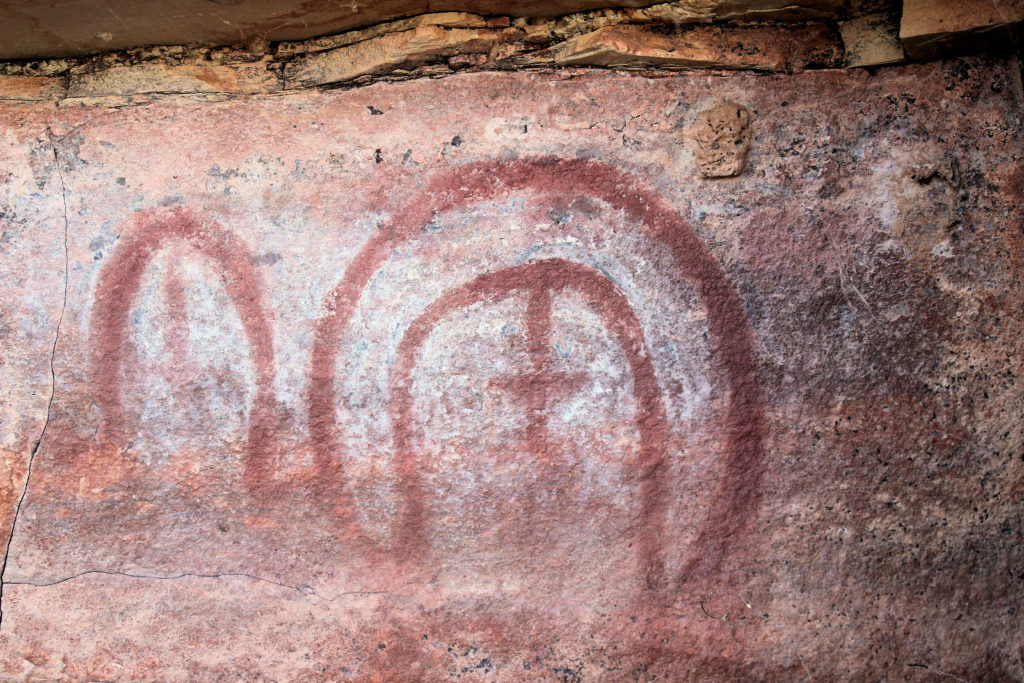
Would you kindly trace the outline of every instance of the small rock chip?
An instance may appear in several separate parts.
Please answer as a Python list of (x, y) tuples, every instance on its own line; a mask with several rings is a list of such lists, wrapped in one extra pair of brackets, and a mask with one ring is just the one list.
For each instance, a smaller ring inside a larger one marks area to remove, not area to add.
[(745, 169), (751, 141), (750, 126), (751, 115), (749, 111), (741, 105), (728, 101), (723, 101), (699, 115), (692, 131), (700, 177), (708, 178), (737, 176)]

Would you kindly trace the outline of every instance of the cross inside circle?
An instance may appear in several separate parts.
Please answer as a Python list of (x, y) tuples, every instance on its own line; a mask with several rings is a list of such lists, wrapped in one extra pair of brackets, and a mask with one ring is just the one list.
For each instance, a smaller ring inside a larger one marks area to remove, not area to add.
[(518, 293), (527, 293), (527, 337), (531, 371), (496, 381), (496, 385), (509, 391), (528, 410), (527, 441), (531, 451), (538, 456), (548, 452), (548, 410), (554, 400), (580, 388), (587, 374), (562, 372), (554, 367), (551, 340), (553, 294), (570, 289), (581, 297), (585, 305), (598, 314), (604, 326), (622, 349), (632, 377), (639, 443), (639, 460), (634, 465), (641, 488), (642, 505), (641, 524), (645, 531), (640, 550), (648, 583), (660, 580), (660, 552), (656, 545), (663, 522), (660, 512), (664, 493), (658, 473), (664, 461), (664, 447), (668, 441), (667, 422), (661, 393), (639, 321), (625, 295), (599, 271), (588, 266), (562, 259), (547, 259), (489, 273), (446, 293), (430, 304), (408, 328), (398, 346), (396, 362), (391, 373), (389, 409), (392, 428), (396, 470), (405, 490), (405, 503), (395, 547), (410, 548), (426, 535), (427, 495), (421, 478), (422, 457), (413, 435), (415, 401), (412, 395), (413, 377), (419, 355), (436, 326), (450, 314), (481, 302), (496, 302)]
[(543, 444), (547, 441), (548, 408), (550, 404), (578, 390), (586, 382), (587, 374), (583, 372), (564, 372), (556, 369), (550, 341), (552, 324), (551, 312), (552, 304), (552, 289), (541, 285), (535, 285), (529, 289), (529, 299), (526, 317), (528, 354), (532, 365), (532, 371), (498, 379), (492, 384), (508, 392), (526, 409), (528, 417), (526, 440), (532, 451), (538, 454), (544, 451)]

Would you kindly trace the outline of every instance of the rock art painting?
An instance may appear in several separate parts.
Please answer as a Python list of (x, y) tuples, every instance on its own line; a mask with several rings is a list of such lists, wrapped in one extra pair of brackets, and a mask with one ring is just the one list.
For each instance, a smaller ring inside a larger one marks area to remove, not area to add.
[[(727, 479), (722, 488), (722, 500), (713, 506), (700, 541), (710, 544), (695, 553), (714, 561), (721, 553), (711, 539), (726, 537), (745, 528), (757, 499), (760, 475), (761, 421), (751, 336), (737, 297), (721, 271), (702, 248), (688, 224), (668, 210), (656, 196), (635, 188), (638, 181), (600, 163), (542, 159), (504, 164), (475, 164), (434, 180), (425, 192), (366, 245), (327, 303), (329, 312), (318, 329), (311, 366), (310, 416), (311, 434), (320, 470), (327, 476), (340, 471), (335, 430), (333, 371), (340, 332), (346, 326), (362, 290), (381, 262), (401, 243), (422, 232), (435, 213), (514, 190), (530, 189), (551, 197), (575, 195), (601, 200), (624, 214), (666, 247), (683, 278), (694, 280), (702, 300), (708, 302), (709, 329), (716, 335), (720, 366), (729, 377), (729, 403), (725, 454)], [(639, 322), (625, 296), (599, 271), (562, 259), (545, 259), (482, 275), (433, 301), (409, 326), (401, 340), (392, 372), (388, 404), (398, 471), (405, 487), (400, 536), (395, 540), (402, 553), (411, 552), (423, 538), (424, 492), (417, 473), (418, 464), (410, 428), (414, 408), (409, 389), (417, 357), (435, 325), (453, 312), (482, 301), (499, 299), (518, 291), (526, 295), (525, 332), (530, 368), (524, 375), (498, 379), (498, 384), (522, 406), (527, 416), (524, 446), (539, 459), (549, 459), (547, 403), (558, 394), (569, 392), (581, 381), (580, 375), (552, 370), (551, 311), (553, 293), (569, 288), (580, 294), (588, 307), (597, 312), (624, 352), (633, 386), (639, 452), (634, 476), (642, 483), (638, 549), (648, 585), (663, 584), (660, 551), (666, 492), (665, 465), (668, 427), (659, 384)]]
[[(425, 561), (427, 491), (419, 477), (423, 456), (417, 453), (413, 437), (414, 405), (411, 388), (417, 359), (438, 322), (466, 307), (520, 293), (526, 295), (524, 321), (528, 371), (492, 382), (521, 406), (526, 419), (522, 447), (541, 463), (556, 458), (549, 433), (548, 403), (578, 389), (584, 374), (555, 370), (557, 354), (551, 338), (553, 296), (567, 289), (580, 296), (584, 305), (596, 313), (622, 351), (633, 393), (637, 454), (629, 468), (639, 492), (636, 551), (646, 589), (665, 589), (679, 584), (693, 568), (714, 569), (724, 551), (714, 540), (744, 533), (755, 510), (761, 475), (761, 414), (751, 335), (734, 290), (700, 244), (689, 225), (649, 191), (635, 189), (638, 181), (603, 164), (546, 158), (505, 164), (482, 163), (462, 167), (429, 183), (428, 189), (366, 245), (323, 305), (312, 352), (308, 405), (310, 446), (315, 456), (316, 489), (333, 488), (338, 526), (357, 524), (344, 475), (344, 452), (335, 435), (344, 428), (335, 413), (334, 373), (340, 337), (363, 288), (389, 253), (406, 240), (421, 233), (433, 214), (523, 188), (541, 192), (541, 202), (566, 193), (605, 202), (665, 245), (683, 279), (693, 280), (706, 309), (719, 366), (728, 378), (724, 481), (704, 520), (682, 575), (668, 580), (661, 556), (668, 494), (669, 425), (658, 380), (640, 322), (625, 295), (600, 270), (561, 258), (542, 259), (484, 274), (444, 294), (425, 308), (403, 333), (391, 373), (386, 408), (391, 425), (391, 447), (402, 500), (389, 552), (408, 561)], [(275, 433), (273, 330), (267, 314), (265, 286), (253, 265), (254, 257), (237, 238), (191, 208), (145, 210), (131, 217), (97, 283), (90, 317), (90, 383), (101, 415), (95, 441), (109, 471), (116, 471), (144, 417), (140, 411), (129, 426), (121, 385), (132, 315), (146, 268), (166, 247), (173, 255), (161, 286), (167, 319), (163, 320), (162, 352), (172, 363), (171, 375), (188, 373), (189, 322), (183, 282), (174, 262), (195, 257), (211, 262), (242, 325), (256, 379), (243, 449), (243, 477), (254, 500), (297, 493), (275, 490), (272, 446), (284, 437)], [(437, 207), (430, 199), (444, 195)]]
[[(1024, 478), (1020, 416), (1022, 202), (1019, 69), (1009, 62), (973, 58), (861, 73), (649, 77), (611, 72), (495, 73), (218, 101), (166, 98), (119, 108), (6, 104), (0, 124), (10, 143), (0, 154), (3, 285), (0, 331), (9, 376), (2, 378), (7, 549), (0, 600), (0, 675), (16, 679), (123, 680), (836, 680), (1021, 679), (1021, 506)], [(688, 136), (721, 101), (742, 114), (744, 172), (703, 173)], [(949, 221), (947, 186), (921, 177), (937, 159), (957, 170), (957, 220)]]
[[(92, 312), (90, 343), (92, 353), (90, 373), (96, 401), (102, 416), (97, 438), (100, 447), (110, 445), (115, 452), (129, 431), (121, 389), (122, 369), (127, 349), (131, 310), (136, 301), (146, 267), (167, 243), (177, 243), (183, 248), (177, 257), (187, 259), (194, 255), (209, 260), (219, 276), (241, 320), (250, 350), (250, 360), (255, 367), (256, 388), (253, 406), (249, 409), (246, 451), (246, 477), (255, 482), (263, 481), (267, 473), (267, 448), (272, 435), (274, 361), (271, 326), (265, 301), (265, 288), (245, 247), (232, 235), (193, 210), (145, 210), (133, 217), (97, 283)], [(172, 358), (177, 369), (183, 370), (189, 337), (184, 284), (171, 263), (163, 285), (166, 309), (164, 352)]]

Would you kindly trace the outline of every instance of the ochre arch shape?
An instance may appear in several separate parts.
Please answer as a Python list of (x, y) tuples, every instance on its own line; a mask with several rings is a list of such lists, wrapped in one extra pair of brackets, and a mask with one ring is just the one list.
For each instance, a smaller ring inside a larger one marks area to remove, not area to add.
[(627, 299), (612, 282), (595, 269), (563, 259), (548, 259), (485, 274), (437, 299), (409, 326), (398, 347), (397, 360), (392, 372), (389, 405), (396, 457), (396, 468), (405, 493), (402, 520), (395, 542), (405, 553), (425, 551), (426, 525), (418, 462), (411, 441), (412, 403), (411, 391), (412, 375), (418, 353), (437, 323), (449, 314), (483, 300), (503, 298), (517, 291), (545, 297), (545, 317), (551, 314), (549, 294), (570, 288), (599, 314), (625, 355), (632, 377), (640, 446), (639, 467), (634, 472), (641, 485), (641, 511), (638, 550), (642, 574), (648, 587), (663, 585), (663, 561), (659, 540), (662, 536), (666, 509), (666, 491), (660, 473), (665, 464), (664, 445), (668, 440), (666, 416), (660, 390), (641, 327)]
[(100, 274), (93, 301), (91, 323), (91, 370), (96, 399), (102, 415), (100, 438), (102, 444), (121, 444), (126, 427), (120, 384), (120, 375), (128, 334), (129, 313), (139, 291), (144, 270), (170, 240), (179, 240), (212, 261), (220, 270), (226, 290), (242, 322), (256, 371), (256, 393), (249, 419), (245, 473), (248, 485), (253, 488), (268, 486), (270, 451), (274, 418), (274, 367), (273, 334), (263, 297), (263, 282), (253, 265), (254, 260), (247, 247), (216, 223), (186, 207), (149, 209), (136, 213), (123, 231), (115, 252)]
[(337, 504), (354, 519), (351, 497), (344, 485), (341, 469), (342, 454), (336, 427), (336, 371), (338, 342), (349, 323), (364, 288), (396, 247), (424, 232), (434, 215), (527, 189), (552, 199), (583, 196), (601, 200), (622, 212), (671, 254), (679, 276), (694, 283), (707, 311), (717, 364), (726, 377), (729, 393), (726, 420), (726, 450), (723, 476), (718, 494), (703, 520), (689, 557), (677, 581), (717, 571), (728, 546), (749, 529), (760, 500), (763, 471), (762, 446), (764, 424), (752, 333), (738, 294), (687, 223), (656, 194), (640, 188), (641, 182), (609, 165), (595, 160), (541, 158), (467, 164), (435, 176), (399, 213), (377, 230), (353, 261), (336, 287), (325, 299), (317, 326), (311, 360), (308, 406), (310, 435), (317, 468), (336, 488)]

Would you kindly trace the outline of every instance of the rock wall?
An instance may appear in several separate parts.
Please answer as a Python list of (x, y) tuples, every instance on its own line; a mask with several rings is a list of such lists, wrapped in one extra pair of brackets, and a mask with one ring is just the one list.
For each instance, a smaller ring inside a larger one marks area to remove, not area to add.
[[(77, 0), (61, 5), (50, 5), (29, 0), (5, 0), (5, 23), (0, 28), (0, 60), (87, 55), (139, 46), (191, 44), (214, 45), (242, 44), (252, 40), (277, 42), (304, 40), (344, 32), (377, 34), (386, 22), (418, 24), (417, 16), (432, 13), (520, 17), (524, 24), (559, 16), (596, 10), (598, 15), (615, 16), (622, 7), (625, 15), (642, 20), (653, 16), (685, 23), (740, 19), (757, 20), (836, 18), (848, 8), (846, 0), (672, 0), (660, 3), (649, 0), (630, 0), (611, 6), (603, 0), (520, 0), (498, 3), (488, 0), (387, 0), (361, 4), (309, 0), (298, 4), (284, 0), (107, 0), (101, 8), (89, 0)], [(1000, 0), (1000, 5), (1009, 6), (1018, 0)], [(889, 0), (867, 0), (866, 5)]]
[[(1022, 222), (1021, 78), (1016, 57), (988, 55), (869, 70), (786, 68), (784, 73), (592, 70), (565, 64), (539, 71), (472, 72), (346, 89), (68, 100), (68, 93), (0, 107), (0, 344), (1, 522), (9, 540), (0, 585), (0, 673), (9, 678), (93, 680), (939, 680), (1024, 679), (1022, 500), (1024, 496)], [(560, 48), (579, 55), (635, 54), (627, 28), (608, 25), (600, 41)]]

